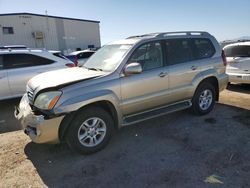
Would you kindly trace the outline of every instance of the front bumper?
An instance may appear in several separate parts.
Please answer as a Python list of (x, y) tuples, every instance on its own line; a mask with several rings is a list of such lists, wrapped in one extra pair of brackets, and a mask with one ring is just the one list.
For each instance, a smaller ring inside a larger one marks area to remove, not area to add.
[(59, 131), (59, 127), (62, 120), (64, 116), (57, 117), (52, 119), (45, 120), (43, 115), (34, 115), (30, 106), (29, 103), (27, 95), (25, 94), (22, 98), (18, 108), (16, 108), (15, 113), (15, 117), (19, 120), (20, 120), (25, 133), (30, 137), (33, 142), (38, 143), (58, 143), (59, 141), (59, 134), (58, 136)]
[(229, 76), (229, 82), (237, 83), (241, 83), (250, 84), (250, 74), (232, 73), (227, 73)]

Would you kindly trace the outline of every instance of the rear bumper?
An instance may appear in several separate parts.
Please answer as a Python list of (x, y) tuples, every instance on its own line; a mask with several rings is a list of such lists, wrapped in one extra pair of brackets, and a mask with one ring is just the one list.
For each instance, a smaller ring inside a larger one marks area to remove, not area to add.
[(22, 99), (20, 103), (18, 108), (16, 108), (15, 113), (15, 117), (19, 120), (21, 121), (22, 127), (25, 133), (30, 137), (33, 142), (38, 143), (58, 143), (59, 141), (59, 135), (58, 137), (59, 127), (61, 122), (64, 116), (57, 117), (52, 119), (45, 120), (43, 115), (34, 115), (34, 114), (31, 109), (29, 104), (27, 95), (25, 94)]
[(250, 74), (246, 74), (234, 73), (227, 73), (229, 77), (229, 82), (238, 83), (243, 83), (250, 84)]
[(221, 74), (218, 79), (219, 83), (219, 92), (224, 91), (222, 90), (226, 89), (228, 82), (229, 79), (227, 74)]

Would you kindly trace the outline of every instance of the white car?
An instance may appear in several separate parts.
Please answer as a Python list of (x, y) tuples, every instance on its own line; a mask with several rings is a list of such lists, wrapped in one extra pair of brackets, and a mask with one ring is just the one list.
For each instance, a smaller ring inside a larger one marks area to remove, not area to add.
[(225, 53), (227, 59), (227, 63), (226, 72), (229, 76), (229, 82), (238, 83), (243, 83), (250, 84), (250, 42), (240, 42), (232, 44), (231, 44), (224, 47), (223, 49)]
[(92, 56), (95, 52), (96, 51), (88, 50), (84, 50), (82, 51), (76, 51), (71, 53), (66, 57), (69, 59), (74, 62), (76, 66), (81, 66), (79, 67), (83, 66), (90, 56)]
[(17, 49), (2, 49), (0, 52), (0, 100), (18, 97), (22, 96), (26, 90), (26, 84), (29, 79), (41, 73), (53, 70), (65, 68), (70, 67), (76, 66), (69, 60), (58, 57), (47, 51), (41, 50)]

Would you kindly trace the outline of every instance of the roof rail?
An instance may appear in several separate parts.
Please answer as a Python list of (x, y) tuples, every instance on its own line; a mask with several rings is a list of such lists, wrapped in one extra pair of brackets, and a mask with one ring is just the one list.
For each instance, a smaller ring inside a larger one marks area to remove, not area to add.
[(131, 36), (125, 39), (139, 38), (146, 37), (154, 37), (158, 34), (156, 33), (148, 33), (150, 34), (145, 34), (141, 35)]
[(199, 36), (204, 35), (202, 36), (208, 35), (206, 36), (211, 35), (207, 32), (201, 31), (179, 31), (175, 32), (166, 32), (152, 33), (141, 35), (131, 36), (126, 39), (130, 39), (135, 38), (152, 37), (156, 37), (159, 38), (171, 36), (193, 36), (197, 35)]
[(0, 46), (0, 49), (4, 50), (3, 49), (5, 50), (16, 49), (26, 49), (28, 48), (24, 45), (8, 45), (6, 46)]
[(181, 36), (185, 35), (188, 36), (203, 35), (211, 35), (207, 32), (201, 31), (180, 31), (176, 32), (169, 32), (157, 33), (159, 34), (154, 37), (160, 37), (175, 36)]

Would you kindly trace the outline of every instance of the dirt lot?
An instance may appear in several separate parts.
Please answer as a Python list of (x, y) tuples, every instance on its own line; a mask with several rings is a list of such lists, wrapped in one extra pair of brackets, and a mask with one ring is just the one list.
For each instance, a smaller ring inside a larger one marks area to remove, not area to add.
[[(12, 117), (12, 109), (17, 100), (0, 103), (0, 152), (0, 187), (68, 187), (193, 187), (250, 187), (250, 97), (250, 86), (231, 86), (225, 91), (221, 95), (221, 99), (212, 113), (202, 117), (197, 117), (186, 111), (179, 112), (122, 129), (113, 138), (108, 146), (102, 151), (92, 155), (83, 156), (70, 152), (66, 145), (38, 145), (31, 143), (28, 137), (24, 135), (22, 131), (9, 132), (18, 128), (18, 124)], [(207, 177), (214, 174), (219, 176), (223, 184), (212, 184), (203, 182)]]

